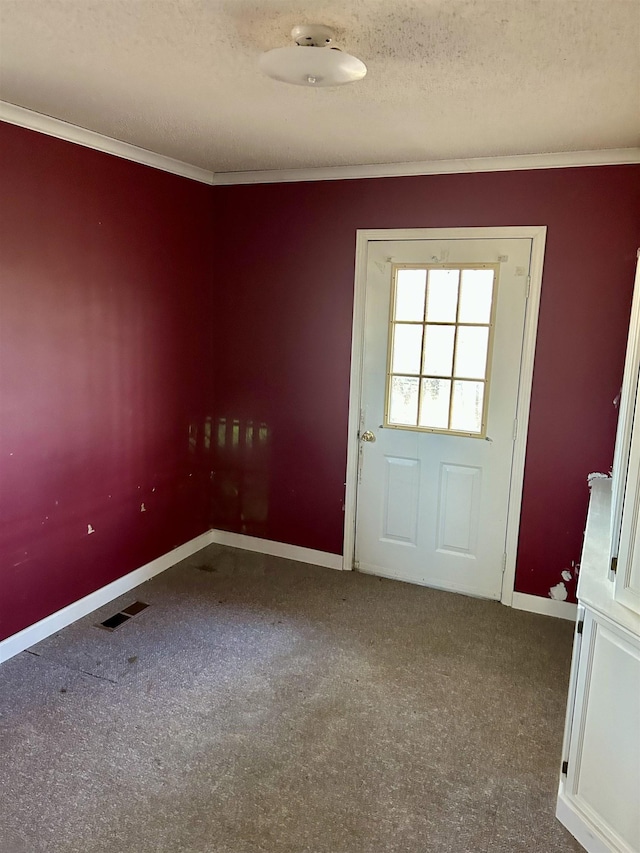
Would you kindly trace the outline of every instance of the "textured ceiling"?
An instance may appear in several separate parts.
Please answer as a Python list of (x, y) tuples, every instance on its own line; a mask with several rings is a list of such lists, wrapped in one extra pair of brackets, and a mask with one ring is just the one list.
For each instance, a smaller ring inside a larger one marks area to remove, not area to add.
[[(640, 139), (640, 0), (337, 0), (303, 3), (283, 0), (0, 0), (0, 99), (214, 171), (228, 171), (399, 162), (638, 146)], [(338, 43), (368, 64), (368, 75), (362, 82), (335, 89), (308, 89), (275, 82), (258, 72), (256, 61), (261, 51), (289, 44), (289, 32), (295, 23), (320, 22), (336, 28)]]

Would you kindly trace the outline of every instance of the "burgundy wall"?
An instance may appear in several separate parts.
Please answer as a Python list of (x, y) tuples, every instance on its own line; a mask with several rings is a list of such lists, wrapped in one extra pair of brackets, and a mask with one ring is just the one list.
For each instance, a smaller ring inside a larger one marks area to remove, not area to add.
[(206, 498), (207, 480), (196, 438), (205, 418), (210, 389), (212, 299), (210, 253), (212, 188), (6, 124), (0, 124), (0, 249), (0, 640), (208, 529)]
[(0, 552), (0, 640), (214, 526), (336, 553), (342, 549), (355, 229), (545, 224), (548, 230), (516, 589), (545, 596), (571, 561), (579, 558), (587, 501), (586, 474), (611, 466), (616, 417), (612, 402), (620, 386), (636, 252), (640, 236), (640, 167), (617, 167), (213, 188), (25, 130), (0, 123)]
[[(612, 403), (620, 388), (637, 247), (640, 239), (640, 166), (590, 168), (214, 188), (218, 274), (226, 286), (216, 291), (214, 418), (223, 423), (214, 460), (213, 520), (216, 526), (340, 554), (342, 545), (355, 237), (356, 228), (548, 225), (548, 231), (532, 403), (516, 586), (519, 591), (544, 596), (560, 581), (560, 572), (579, 559), (588, 499), (586, 477), (590, 471), (608, 471), (611, 466), (617, 413)], [(265, 448), (259, 460), (242, 444), (247, 423), (264, 423)], [(229, 438), (229, 423), (236, 420), (236, 444)]]

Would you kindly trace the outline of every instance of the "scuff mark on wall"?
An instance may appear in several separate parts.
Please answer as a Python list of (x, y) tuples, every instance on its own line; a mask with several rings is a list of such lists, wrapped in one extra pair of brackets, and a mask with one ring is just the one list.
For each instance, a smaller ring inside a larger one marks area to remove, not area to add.
[(88, 524), (87, 535), (89, 535), (95, 533), (95, 529), (93, 528), (91, 524)]
[(554, 600), (561, 601), (565, 601), (568, 596), (567, 590), (565, 584), (561, 580), (557, 585), (550, 588), (549, 593), (550, 598)]

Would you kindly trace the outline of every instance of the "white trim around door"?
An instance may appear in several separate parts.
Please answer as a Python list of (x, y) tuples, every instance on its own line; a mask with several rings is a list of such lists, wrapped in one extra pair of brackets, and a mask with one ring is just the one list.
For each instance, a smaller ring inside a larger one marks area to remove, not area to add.
[(369, 242), (386, 241), (522, 238), (532, 240), (530, 279), (523, 340), (516, 420), (517, 427), (512, 460), (506, 542), (506, 561), (504, 569), (501, 600), (503, 604), (511, 606), (513, 602), (516, 562), (532, 382), (547, 226), (507, 226), (501, 227), (401, 229), (377, 229), (357, 230), (356, 249), (349, 411), (344, 544), (344, 570), (353, 569), (355, 538), (361, 393), (362, 385), (362, 364), (364, 345), (365, 303), (367, 276), (367, 255)]

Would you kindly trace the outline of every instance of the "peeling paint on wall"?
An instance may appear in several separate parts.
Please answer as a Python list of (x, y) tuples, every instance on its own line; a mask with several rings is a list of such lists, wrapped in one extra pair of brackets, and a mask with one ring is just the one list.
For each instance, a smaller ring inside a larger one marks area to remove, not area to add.
[(572, 578), (572, 574), (570, 570), (566, 569), (561, 572), (561, 575), (563, 579), (563, 580), (569, 582)]
[(611, 473), (592, 472), (588, 475), (587, 480), (589, 488), (591, 488), (594, 481), (602, 479), (608, 479), (611, 477)]
[(550, 588), (549, 592), (549, 596), (553, 599), (559, 601), (564, 601), (567, 599), (568, 595), (566, 587), (563, 582), (559, 582), (556, 586)]
[[(0, 261), (1, 345), (0, 398), (2, 402), (2, 449), (0, 453), (0, 641), (209, 530), (206, 490), (194, 481), (209, 468), (198, 455), (187, 489), (182, 432), (184, 421), (206, 412), (212, 387), (214, 273), (211, 240), (214, 205), (211, 187), (0, 122), (0, 186), (12, 205), (0, 205), (3, 239)], [(145, 501), (144, 521), (134, 519), (134, 512)], [(100, 220), (102, 237), (86, 226)], [(81, 519), (89, 514), (99, 527)]]

